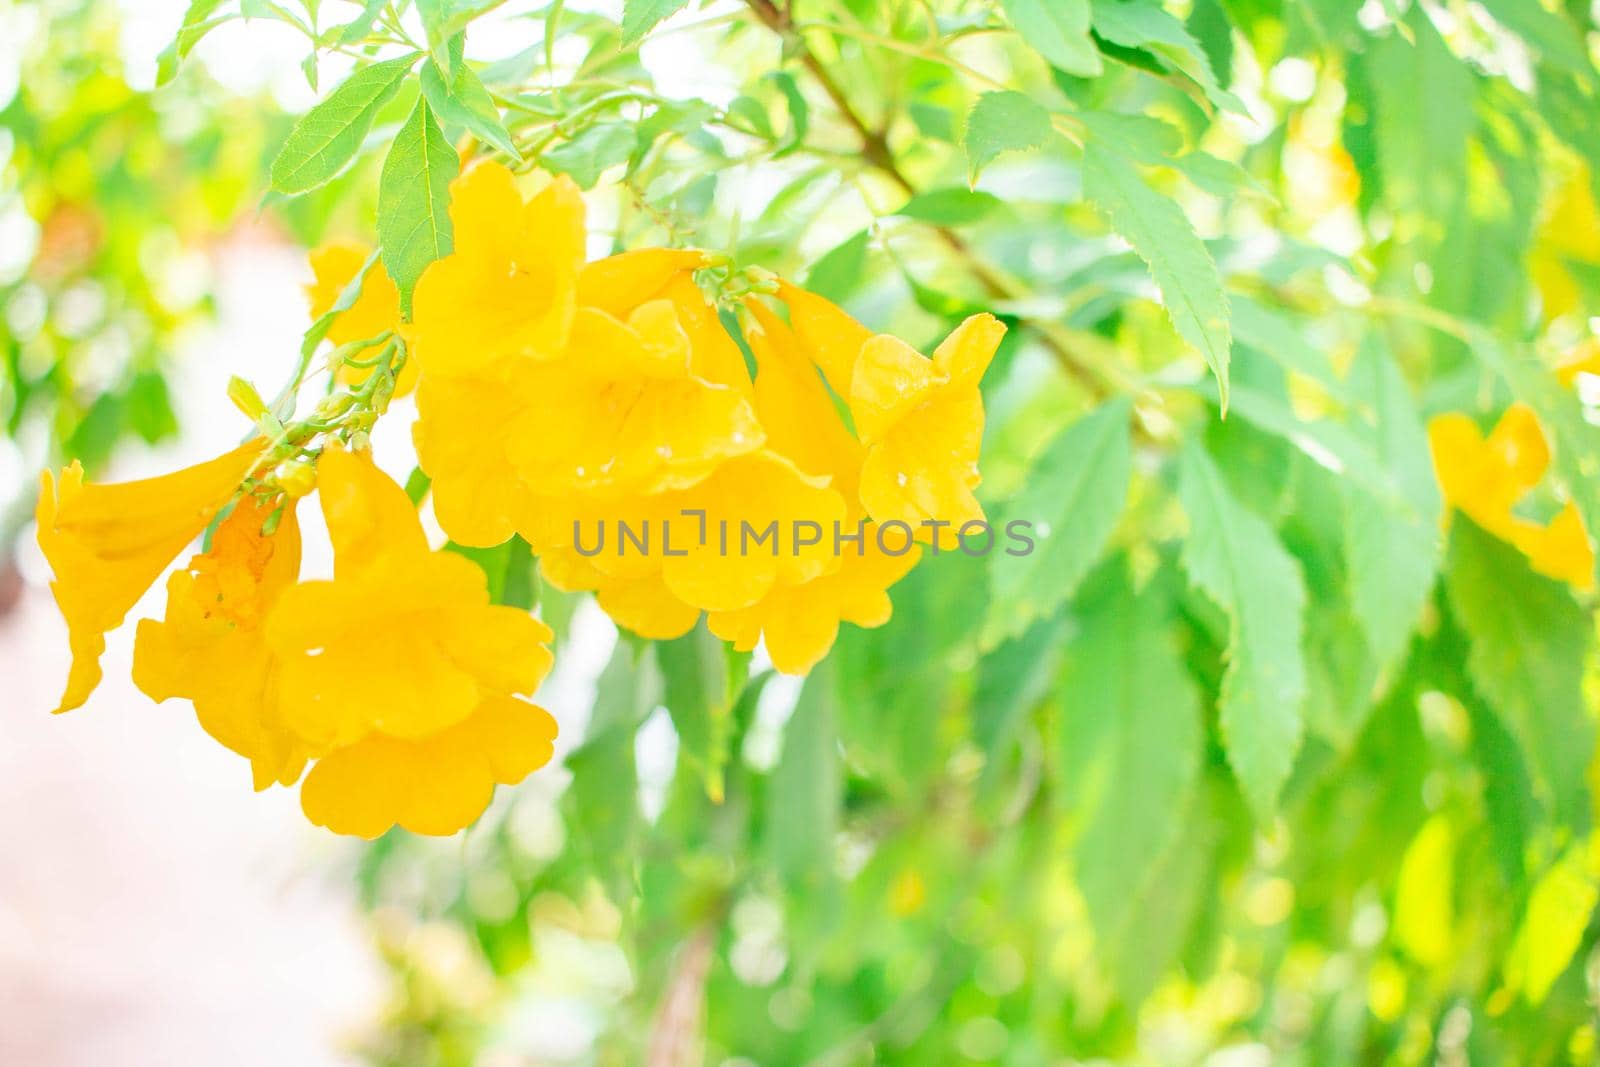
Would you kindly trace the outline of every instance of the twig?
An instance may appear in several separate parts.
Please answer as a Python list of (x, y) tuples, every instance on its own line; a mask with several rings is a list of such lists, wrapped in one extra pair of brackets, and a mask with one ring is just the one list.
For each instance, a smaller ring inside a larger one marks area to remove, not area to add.
[[(861, 142), (863, 160), (886, 176), (908, 195), (915, 195), (916, 188), (898, 164), (884, 134), (870, 127), (851, 103), (839, 84), (811, 50), (786, 8), (780, 8), (771, 0), (744, 0), (747, 6), (761, 23), (784, 40), (802, 65), (816, 81)], [(969, 271), (992, 299), (1011, 301), (1023, 295), (1003, 274), (985, 262), (961, 235), (947, 226), (934, 225), (934, 232), (964, 263)], [(1106, 385), (1093, 368), (1084, 363), (1054, 336), (1044, 324), (1021, 318), (1021, 324), (1032, 330), (1065, 371), (1097, 398), (1107, 395)]]

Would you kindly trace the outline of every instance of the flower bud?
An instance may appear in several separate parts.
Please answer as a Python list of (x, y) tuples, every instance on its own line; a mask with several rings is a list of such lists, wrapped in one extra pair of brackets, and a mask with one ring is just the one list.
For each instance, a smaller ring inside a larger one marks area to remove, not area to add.
[(286, 461), (278, 467), (275, 473), (275, 481), (292, 500), (307, 496), (316, 486), (316, 475), (314, 466), (302, 461)]

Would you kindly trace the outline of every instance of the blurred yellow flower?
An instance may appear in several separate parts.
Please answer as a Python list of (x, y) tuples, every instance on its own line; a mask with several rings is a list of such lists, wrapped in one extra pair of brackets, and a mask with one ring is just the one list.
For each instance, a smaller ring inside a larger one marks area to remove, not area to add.
[(1600, 265), (1600, 214), (1594, 199), (1588, 166), (1579, 163), (1556, 191), (1538, 230), (1528, 258), (1530, 273), (1540, 294), (1546, 321), (1581, 309), (1581, 293), (1571, 268), (1572, 263)]
[(255, 788), (264, 789), (275, 781), (288, 785), (298, 779), (308, 753), (277, 721), (277, 665), (265, 641), (263, 626), (266, 614), (298, 576), (302, 544), (293, 501), (282, 503), (283, 512), (273, 534), (261, 532), (282, 501), (263, 503), (247, 495), (217, 528), (209, 550), (193, 557), (186, 568), (170, 575), (165, 619), (139, 621), (132, 668), (135, 685), (157, 702), (176, 697), (192, 700), (199, 723), (215, 740), (251, 761)]
[(425, 375), (459, 375), (479, 372), (500, 358), (552, 359), (563, 351), (572, 322), (578, 271), (584, 260), (585, 208), (576, 186), (565, 176), (557, 177), (525, 203), (508, 168), (487, 160), (476, 164), (450, 184), (454, 251), (429, 265), (419, 280), (414, 295), (413, 318), (407, 334)]
[(1514, 508), (1543, 478), (1552, 457), (1533, 409), (1519, 403), (1510, 406), (1486, 438), (1471, 418), (1463, 413), (1444, 413), (1429, 421), (1428, 432), (1435, 472), (1448, 508), (1459, 509), (1487, 532), (1512, 544), (1528, 556), (1533, 570), (1585, 590), (1593, 586), (1594, 554), (1576, 506), (1570, 501), (1546, 526), (1514, 515)]
[(82, 468), (76, 461), (62, 471), (59, 481), (44, 471), (36, 512), (38, 545), (55, 573), (51, 589), (68, 625), (73, 664), (57, 713), (80, 707), (101, 680), (99, 658), (104, 649), (104, 633), (115, 628), (161, 573), (226, 505), (262, 451), (262, 442), (256, 439), (215, 459), (163, 476), (123, 484), (85, 485)]
[(557, 731), (555, 720), (544, 708), (507, 696), (490, 696), (457, 723), (431, 735), (409, 740), (377, 733), (327, 754), (313, 766), (301, 788), (302, 808), (311, 822), (339, 833), (373, 839), (396, 825), (418, 834), (450, 835), (472, 823), (487, 808), (497, 784), (514, 785), (550, 760)]
[(1584, 374), (1600, 376), (1600, 337), (1591, 337), (1578, 344), (1573, 350), (1556, 368), (1557, 377), (1562, 385), (1570, 388), (1575, 385), (1579, 376)]
[(334, 548), (336, 574), (332, 580), (306, 582), (285, 590), (266, 620), (267, 641), (281, 661), (280, 696), (284, 724), (314, 748), (349, 745), (374, 732), (405, 740), (420, 740), (463, 721), (489, 697), (533, 691), (550, 666), (549, 629), (522, 609), (490, 605), (485, 573), (460, 554), (430, 551), (413, 506), (402, 489), (374, 466), (369, 455), (330, 449), (319, 459), (319, 485), (322, 507)]
[(624, 318), (639, 305), (662, 296), (669, 283), (706, 265), (708, 256), (702, 251), (691, 249), (645, 248), (620, 253), (585, 264), (579, 272), (577, 280), (577, 303), (591, 307), (618, 318)]
[[(335, 317), (325, 336), (336, 345), (343, 345), (402, 329), (399, 291), (380, 262), (373, 264), (363, 279), (358, 298), (352, 306)], [(353, 243), (329, 242), (312, 251), (308, 259), (315, 278), (306, 288), (312, 319), (319, 318), (331, 309), (345, 287), (358, 274), (372, 252)], [(410, 393), (418, 376), (418, 361), (408, 359), (396, 381), (395, 396)], [(372, 373), (372, 368), (343, 364), (335, 372), (339, 382), (353, 385), (361, 383)], [(380, 346), (370, 346), (356, 354), (357, 359), (369, 359), (378, 354)]]

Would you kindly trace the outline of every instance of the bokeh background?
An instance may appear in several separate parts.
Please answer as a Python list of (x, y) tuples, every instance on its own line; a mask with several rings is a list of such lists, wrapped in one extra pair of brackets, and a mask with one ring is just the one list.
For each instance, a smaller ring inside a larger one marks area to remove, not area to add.
[[(1446, 540), (1422, 427), (1431, 416), (1462, 411), (1487, 432), (1514, 399), (1533, 405), (1557, 456), (1517, 515), (1544, 524), (1573, 501), (1600, 515), (1597, 5), (1575, 0), (1177, 0), (1093, 45), (1100, 74), (1065, 71), (1052, 40), (1011, 30), (1051, 0), (716, 0), (688, 5), (639, 45), (622, 41), (622, 0), (481, 4), (465, 46), (516, 138), (586, 187), (592, 256), (646, 244), (700, 245), (791, 276), (927, 349), (970, 311), (994, 309), (1012, 329), (986, 381), (985, 505), (1023, 503), (1076, 530), (1066, 489), (1111, 499), (1091, 555), (1038, 616), (962, 557), (924, 564), (899, 588), (891, 626), (845, 633), (815, 689), (770, 673), (760, 651), (729, 683), (717, 643), (631, 643), (589, 600), (540, 589), (537, 609), (557, 630), (557, 668), (538, 697), (562, 728), (556, 758), (456, 838), (344, 841), (306, 825), (292, 791), (250, 792), (248, 766), (204, 736), (182, 702), (154, 706), (128, 683), (132, 626), (109, 637), (105, 683), (83, 710), (48, 716), (66, 672), (66, 638), (30, 528), (37, 472), (72, 456), (106, 480), (157, 474), (230, 448), (249, 427), (224, 397), (234, 375), (274, 392), (308, 327), (306, 250), (332, 238), (372, 244), (381, 151), (412, 102), (397, 96), (348, 171), (293, 200), (269, 192), (268, 166), (296, 119), (368, 56), (353, 47), (320, 49), (261, 0), (172, 50), (173, 35), (217, 8), (175, 0), (0, 0), (0, 916), (0, 1065), (536, 1065), (1195, 1064), (1590, 1064), (1598, 1061), (1600, 862), (1588, 763), (1600, 693), (1591, 587), (1538, 574), (1525, 557), (1457, 515)], [(1249, 810), (1218, 722), (1224, 672), (1239, 649), (1226, 613), (1194, 586), (1182, 468), (1207, 455), (1232, 516), (1303, 579), (1301, 742), (1277, 810)], [(1222, 421), (1213, 378), (1164, 310), (1146, 262), (1171, 248), (1233, 305), (1234, 414)], [(1388, 585), (1351, 566), (1342, 506), (1380, 505), (1391, 467), (1423, 501), (1415, 571)], [(975, 101), (998, 87), (1047, 103), (1058, 126), (977, 166), (968, 132)], [(1177, 664), (1173, 696), (1096, 719), (1119, 695), (1085, 692), (1085, 662), (1123, 654)], [(1080, 481), (1069, 435), (1105, 416), (1131, 426), (1129, 492)], [(1161, 223), (1143, 243), (1096, 202), (1083, 147), (1121, 155), (1135, 200)], [(406, 478), (413, 407), (400, 400), (373, 435), (379, 464)], [(1355, 602), (1414, 586), (1380, 650)], [(303, 508), (309, 578), (331, 569), (315, 508)], [(680, 738), (682, 700), (723, 733)], [(364, 5), (324, 0), (323, 26), (353, 18)], [(160, 612), (160, 582), (132, 617)]]

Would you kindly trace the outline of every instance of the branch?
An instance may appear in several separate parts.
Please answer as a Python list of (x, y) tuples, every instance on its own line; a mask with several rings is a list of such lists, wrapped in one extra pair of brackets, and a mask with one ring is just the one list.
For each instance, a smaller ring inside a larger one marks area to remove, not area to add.
[[(898, 164), (884, 134), (870, 127), (851, 103), (839, 84), (810, 48), (794, 24), (788, 8), (781, 8), (772, 0), (744, 0), (747, 6), (761, 23), (784, 40), (803, 66), (819, 85), (860, 141), (862, 159), (885, 175), (908, 195), (915, 195), (916, 188)], [(1023, 295), (1004, 275), (986, 263), (960, 234), (947, 226), (935, 225), (933, 230), (964, 264), (990, 298), (1011, 301)], [(1107, 394), (1107, 389), (1099, 374), (1079, 359), (1043, 324), (1025, 318), (1018, 321), (1034, 333), (1066, 372), (1086, 388), (1092, 396), (1101, 397)]]

